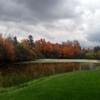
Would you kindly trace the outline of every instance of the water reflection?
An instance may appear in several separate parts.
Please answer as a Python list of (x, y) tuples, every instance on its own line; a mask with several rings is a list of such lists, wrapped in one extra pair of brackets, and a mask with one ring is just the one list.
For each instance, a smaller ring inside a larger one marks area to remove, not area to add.
[(27, 81), (38, 78), (44, 76), (52, 75), (54, 74), (68, 72), (82, 70), (92, 70), (99, 69), (99, 66), (100, 64), (90, 63), (36, 63), (32, 64), (10, 64), (3, 66), (0, 67), (0, 86), (6, 87), (16, 85), (18, 85)]

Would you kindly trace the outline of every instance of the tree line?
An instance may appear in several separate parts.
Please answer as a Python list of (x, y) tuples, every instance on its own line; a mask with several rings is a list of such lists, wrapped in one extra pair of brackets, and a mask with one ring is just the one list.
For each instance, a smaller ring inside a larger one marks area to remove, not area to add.
[(12, 38), (13, 37), (8, 37), (6, 38), (1, 36), (3, 35), (0, 35), (0, 61), (1, 63), (16, 62), (27, 61), (34, 60), (40, 58), (56, 58), (54, 59), (58, 58), (61, 59), (61, 58), (70, 59), (100, 59), (100, 46), (97, 46), (91, 49), (90, 48), (86, 49), (88, 48), (83, 48), (81, 47), (79, 42), (77, 40), (73, 41), (69, 41), (60, 43), (52, 43), (49, 41), (44, 40), (46, 39), (42, 39), (35, 41), (34, 40), (32, 35), (29, 35), (27, 39), (24, 39), (19, 42), (20, 41), (18, 41), (16, 36)]

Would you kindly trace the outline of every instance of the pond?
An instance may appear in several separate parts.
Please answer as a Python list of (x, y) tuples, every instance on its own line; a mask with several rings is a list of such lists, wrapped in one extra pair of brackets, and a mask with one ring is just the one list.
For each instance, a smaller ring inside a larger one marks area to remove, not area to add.
[(14, 64), (1, 65), (0, 68), (0, 86), (3, 87), (8, 87), (12, 86), (19, 85), (22, 83), (27, 82), (33, 79), (39, 78), (45, 76), (53, 75), (55, 74), (68, 72), (84, 70), (95, 70), (100, 69), (100, 64), (98, 60), (69, 60), (51, 59), (53, 60), (49, 59), (42, 59), (44, 60), (39, 59), (39, 60), (27, 62), (18, 63)]

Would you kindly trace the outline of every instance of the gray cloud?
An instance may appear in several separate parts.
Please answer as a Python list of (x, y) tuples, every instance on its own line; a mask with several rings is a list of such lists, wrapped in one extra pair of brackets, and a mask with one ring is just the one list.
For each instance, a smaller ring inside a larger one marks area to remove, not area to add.
[(41, 22), (50, 21), (66, 18), (72, 18), (77, 16), (81, 13), (75, 11), (78, 4), (77, 0), (0, 0), (0, 20), (9, 21), (20, 21), (27, 22), (25, 21), (32, 22), (37, 22), (35, 23), (39, 22), (39, 23)]
[[(100, 26), (99, 22), (100, 23), (99, 19), (100, 17), (100, 4), (99, 0), (55, 0), (0, 0), (0, 28), (1, 32), (7, 33), (14, 33), (18, 34), (19, 37), (23, 37), (28, 35), (26, 34), (32, 33), (34, 37), (43, 37), (48, 39), (52, 41), (54, 40), (59, 41), (64, 41), (69, 39), (72, 40), (77, 39), (82, 42), (81, 44), (83, 45), (85, 40), (89, 45), (91, 45), (95, 42), (100, 42), (99, 36), (100, 32), (99, 26)], [(22, 32), (23, 34), (20, 33)], [(90, 4), (91, 2), (91, 6)]]
[(92, 42), (100, 42), (100, 32), (95, 33), (97, 32), (94, 33), (89, 35), (88, 36), (88, 40)]

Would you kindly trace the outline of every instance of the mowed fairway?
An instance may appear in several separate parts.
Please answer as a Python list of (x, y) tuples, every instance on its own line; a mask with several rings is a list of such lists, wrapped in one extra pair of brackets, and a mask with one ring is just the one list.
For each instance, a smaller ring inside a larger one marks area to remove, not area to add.
[(0, 100), (100, 100), (100, 70), (95, 70), (97, 71), (92, 71), (74, 72), (68, 73), (56, 75), (43, 78), (27, 83), (26, 84), (25, 86), (21, 87), (11, 88), (3, 90), (3, 94), (1, 91), (0, 94)]

